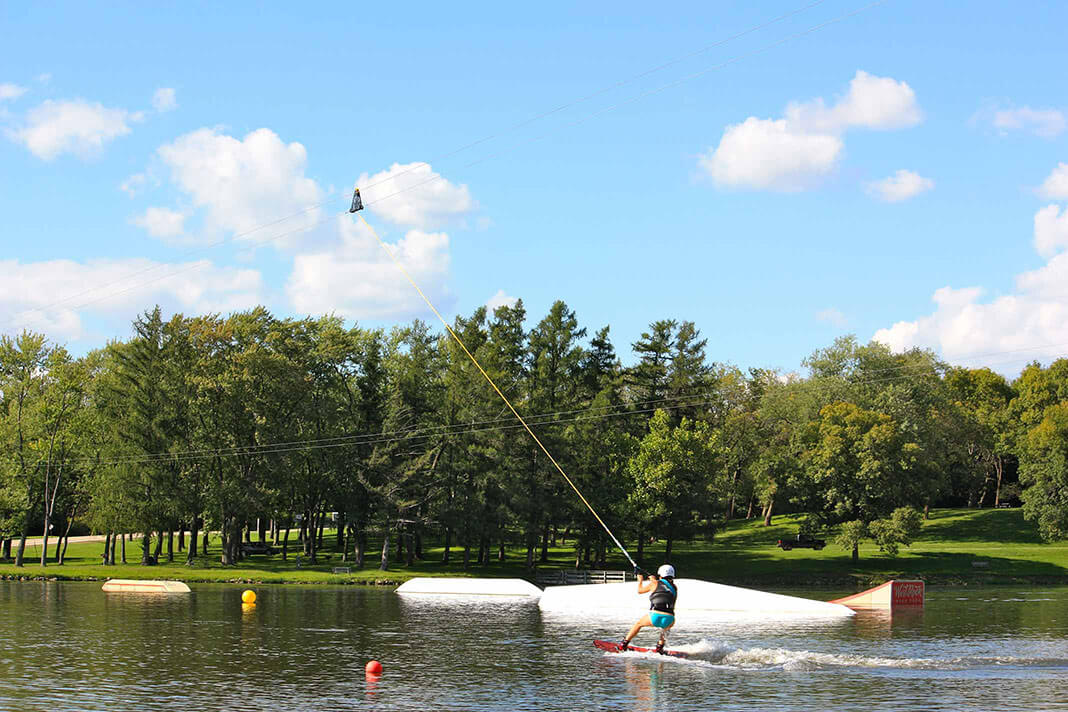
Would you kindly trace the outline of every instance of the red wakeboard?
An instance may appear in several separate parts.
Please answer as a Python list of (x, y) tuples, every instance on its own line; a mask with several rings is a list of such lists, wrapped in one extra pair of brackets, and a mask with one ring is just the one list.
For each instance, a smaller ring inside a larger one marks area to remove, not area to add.
[[(596, 648), (609, 652), (616, 653), (630, 652), (630, 651), (642, 653), (656, 653), (655, 648), (648, 648), (630, 645), (626, 652), (622, 649), (620, 643), (602, 640), (594, 640), (593, 643)], [(688, 658), (688, 654), (684, 652), (665, 649), (661, 654), (668, 656), (680, 658)]]

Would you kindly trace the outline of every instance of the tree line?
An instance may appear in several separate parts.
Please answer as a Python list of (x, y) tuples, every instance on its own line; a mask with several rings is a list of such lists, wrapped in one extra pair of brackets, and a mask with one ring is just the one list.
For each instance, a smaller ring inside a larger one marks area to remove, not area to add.
[[(456, 343), (419, 320), (389, 329), (350, 328), (338, 317), (282, 319), (263, 308), (232, 314), (164, 318), (158, 306), (135, 319), (132, 336), (77, 358), (39, 333), (0, 336), (0, 555), (22, 565), (28, 535), (43, 534), (40, 563), (61, 562), (73, 524), (80, 522), (107, 537), (103, 563), (114, 563), (116, 540), (140, 533), (143, 563), (174, 556), (175, 535), (188, 563), (206, 552), (206, 531), (220, 532), (223, 564), (235, 563), (253, 532), (281, 542), (286, 556), (293, 528), (303, 555), (315, 560), (326, 524), (336, 528), (335, 548), (363, 567), (371, 539), (380, 544), (379, 565), (422, 558), (425, 537), (444, 547), (443, 560), (482, 565), (518, 546), (533, 569), (562, 534), (575, 543), (575, 564), (604, 566), (611, 541)], [(1068, 537), (1068, 360), (1029, 365), (1012, 383), (992, 370), (951, 367), (924, 349), (893, 353), (885, 345), (843, 337), (802, 362), (806, 374), (739, 368), (710, 360), (707, 340), (691, 321), (657, 320), (632, 344), (633, 364), (624, 366), (605, 326), (590, 335), (562, 300), (530, 329), (522, 301), (456, 318), (451, 328), (521, 413), (583, 494), (640, 561), (649, 539), (663, 540), (669, 554), (677, 541), (711, 536), (729, 519), (804, 512), (803, 531), (833, 530), (855, 557), (865, 538), (891, 553), (910, 541), (926, 508), (945, 505), (983, 507), (1019, 502), (1047, 540)]]

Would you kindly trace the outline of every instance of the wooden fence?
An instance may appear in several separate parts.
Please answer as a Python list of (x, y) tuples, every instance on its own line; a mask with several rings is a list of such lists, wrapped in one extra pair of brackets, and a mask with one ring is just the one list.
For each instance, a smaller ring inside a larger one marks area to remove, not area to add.
[(545, 570), (538, 569), (535, 573), (536, 584), (544, 586), (555, 585), (567, 585), (605, 583), (617, 583), (635, 580), (633, 575), (628, 571), (559, 569)]

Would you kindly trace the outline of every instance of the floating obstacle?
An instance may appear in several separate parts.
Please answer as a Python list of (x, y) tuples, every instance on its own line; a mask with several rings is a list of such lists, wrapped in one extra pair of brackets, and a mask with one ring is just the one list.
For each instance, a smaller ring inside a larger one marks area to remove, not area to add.
[(923, 607), (925, 596), (925, 582), (921, 580), (892, 580), (878, 586), (856, 594), (831, 601), (831, 603), (844, 605), (852, 609), (865, 610), (888, 610), (892, 611), (896, 608), (912, 608)]
[(455, 595), (466, 596), (476, 595), (538, 597), (542, 595), (541, 589), (527, 581), (519, 579), (458, 578), (442, 577), (422, 577), (410, 579), (395, 590), (399, 594)]
[[(820, 601), (731, 586), (693, 579), (678, 579), (679, 597), (676, 609), (682, 615), (692, 612), (738, 615), (752, 615), (768, 618), (842, 618), (856, 615), (852, 609), (838, 603)], [(633, 614), (648, 608), (648, 594), (638, 594), (636, 583), (620, 583), (547, 587), (539, 601), (539, 607), (545, 611), (579, 613), (586, 617), (600, 616), (615, 617), (622, 613)]]
[(112, 593), (190, 593), (190, 589), (185, 583), (178, 581), (154, 580), (136, 580), (110, 579), (103, 584), (102, 591)]

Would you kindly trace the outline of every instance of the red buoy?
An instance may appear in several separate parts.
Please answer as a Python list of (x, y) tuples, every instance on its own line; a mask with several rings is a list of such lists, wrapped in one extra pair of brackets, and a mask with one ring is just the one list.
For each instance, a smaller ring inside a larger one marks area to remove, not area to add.
[(367, 674), (376, 675), (381, 674), (383, 669), (381, 663), (376, 660), (372, 660), (367, 663), (365, 667), (365, 671)]

